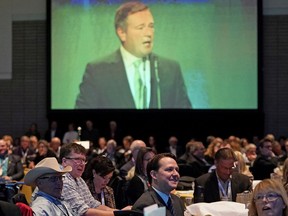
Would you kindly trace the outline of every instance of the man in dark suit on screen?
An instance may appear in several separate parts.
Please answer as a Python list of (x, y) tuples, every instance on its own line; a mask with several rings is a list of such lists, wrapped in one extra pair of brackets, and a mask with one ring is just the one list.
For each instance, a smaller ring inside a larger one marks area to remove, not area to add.
[(177, 186), (180, 177), (179, 172), (179, 168), (177, 164), (175, 155), (168, 153), (162, 153), (156, 155), (148, 162), (147, 166), (147, 170), (148, 180), (151, 186), (148, 190), (142, 194), (132, 207), (132, 210), (143, 212), (144, 208), (151, 205), (156, 204), (160, 207), (166, 207), (166, 216), (184, 216), (185, 207), (183, 201), (176, 195), (171, 193)]
[(191, 108), (191, 103), (189, 99), (179, 64), (175, 61), (164, 58), (152, 53), (154, 34), (154, 22), (153, 17), (148, 7), (144, 4), (140, 2), (126, 2), (117, 9), (115, 17), (115, 30), (122, 44), (120, 48), (109, 56), (88, 64), (80, 87), (80, 92), (76, 101), (76, 109), (89, 109), (98, 108), (102, 109), (109, 108), (134, 109), (142, 109), (153, 108), (157, 109), (164, 108)]

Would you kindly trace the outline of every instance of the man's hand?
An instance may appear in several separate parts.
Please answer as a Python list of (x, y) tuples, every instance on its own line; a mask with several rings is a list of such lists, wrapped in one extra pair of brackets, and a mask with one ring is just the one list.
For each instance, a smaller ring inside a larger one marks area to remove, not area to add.
[(127, 206), (121, 209), (122, 210), (131, 210), (132, 208), (132, 206), (130, 205), (128, 206)]

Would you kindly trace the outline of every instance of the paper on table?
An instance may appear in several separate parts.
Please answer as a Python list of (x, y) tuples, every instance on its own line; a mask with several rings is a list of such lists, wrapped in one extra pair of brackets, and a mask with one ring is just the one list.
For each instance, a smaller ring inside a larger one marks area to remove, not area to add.
[(220, 202), (206, 203), (197, 203), (186, 207), (189, 212), (191, 215), (204, 216), (208, 215), (219, 216), (232, 216), (230, 215), (237, 216), (247, 216), (248, 214), (248, 209), (245, 209), (245, 205), (241, 203), (239, 203), (228, 201), (218, 201)]
[(166, 214), (166, 208), (164, 207), (158, 207), (158, 205), (157, 204), (153, 204), (155, 205), (148, 206), (143, 209), (144, 211), (144, 216), (165, 216)]

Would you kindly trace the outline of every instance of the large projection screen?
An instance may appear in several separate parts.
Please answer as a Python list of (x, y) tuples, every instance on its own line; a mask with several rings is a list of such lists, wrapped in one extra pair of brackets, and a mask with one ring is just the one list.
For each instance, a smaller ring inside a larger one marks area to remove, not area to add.
[[(172, 0), (142, 1), (149, 6), (154, 18), (154, 42), (153, 53), (174, 60), (179, 63), (189, 99), (192, 105), (191, 109), (202, 109), (206, 110), (227, 109), (231, 110), (236, 109), (258, 110), (258, 0), (176, 0)], [(50, 110), (76, 110), (75, 102), (79, 93), (79, 86), (83, 79), (87, 63), (102, 59), (120, 48), (120, 42), (115, 32), (114, 23), (115, 10), (125, 1), (116, 0), (112, 1), (88, 0), (49, 0), (48, 0), (50, 25), (50, 66), (51, 70), (50, 83)], [(132, 107), (105, 107), (109, 109), (129, 109)], [(111, 85), (106, 81), (107, 85)]]

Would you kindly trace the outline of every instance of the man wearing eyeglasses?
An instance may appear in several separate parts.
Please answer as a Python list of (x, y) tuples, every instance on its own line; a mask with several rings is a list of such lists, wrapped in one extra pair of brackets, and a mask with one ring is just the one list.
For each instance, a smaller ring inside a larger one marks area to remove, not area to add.
[(59, 165), (55, 157), (47, 157), (39, 162), (35, 167), (26, 174), (24, 178), (24, 182), (26, 185), (37, 186), (38, 189), (34, 196), (34, 199), (31, 207), (33, 211), (34, 215), (38, 216), (43, 215), (72, 216), (72, 211), (69, 207), (65, 202), (61, 200), (61, 193), (63, 186), (63, 174), (71, 171), (72, 170), (71, 166), (67, 166), (63, 169), (60, 169)]
[[(62, 192), (62, 198), (68, 203), (72, 210), (75, 215), (83, 215), (88, 216), (92, 215), (97, 216), (114, 216), (114, 211), (117, 209), (113, 209), (101, 204), (100, 202), (94, 199), (88, 187), (85, 182), (81, 177), (85, 169), (86, 161), (86, 151), (84, 147), (76, 143), (67, 144), (62, 147), (60, 153), (60, 160), (64, 168), (68, 166), (72, 166), (72, 171), (66, 174), (64, 181), (64, 184)], [(130, 210), (132, 206), (128, 206), (123, 210)]]
[(252, 184), (248, 176), (238, 173), (235, 169), (235, 162), (237, 162), (237, 158), (235, 154), (232, 149), (228, 148), (222, 148), (217, 151), (215, 157), (215, 163), (216, 169), (211, 173), (207, 173), (195, 179), (194, 202), (207, 202), (226, 201), (236, 201), (236, 197), (237, 193), (241, 193), (247, 190), (251, 192)]

